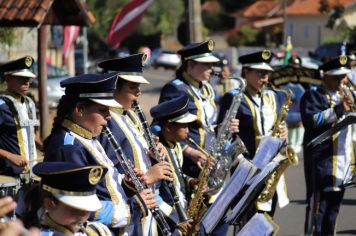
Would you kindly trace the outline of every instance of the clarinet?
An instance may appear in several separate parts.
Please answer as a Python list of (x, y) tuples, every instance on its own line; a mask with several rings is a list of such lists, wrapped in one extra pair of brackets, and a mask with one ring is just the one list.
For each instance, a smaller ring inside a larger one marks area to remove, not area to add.
[[(116, 157), (119, 161), (121, 166), (126, 174), (130, 177), (134, 185), (137, 192), (140, 192), (147, 188), (147, 186), (143, 185), (139, 178), (137, 176), (134, 170), (130, 161), (123, 152), (121, 147), (114, 137), (111, 131), (108, 127), (104, 127), (103, 132), (107, 137), (111, 145), (115, 151)], [(171, 236), (171, 231), (169, 226), (165, 219), (163, 214), (158, 207), (153, 208), (155, 209), (149, 209), (156, 221), (161, 232), (164, 236)]]
[[(152, 151), (154, 155), (154, 160), (158, 162), (166, 160), (166, 158), (160, 158), (160, 156), (155, 140), (152, 138), (154, 137), (149, 127), (146, 117), (137, 100), (136, 99), (133, 103), (133, 108), (135, 112), (138, 116), (144, 130), (144, 134), (145, 138), (148, 143), (149, 147)], [(177, 212), (179, 220), (179, 224), (187, 221), (190, 220), (180, 202), (179, 197), (175, 189), (173, 182), (167, 181), (163, 181), (163, 183), (167, 185), (171, 196), (173, 200), (173, 204)]]

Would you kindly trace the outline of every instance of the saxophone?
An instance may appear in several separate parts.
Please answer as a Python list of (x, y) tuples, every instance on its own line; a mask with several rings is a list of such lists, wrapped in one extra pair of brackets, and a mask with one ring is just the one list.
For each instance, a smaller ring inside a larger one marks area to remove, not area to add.
[[(280, 178), (287, 168), (291, 165), (298, 165), (298, 158), (295, 153), (293, 149), (290, 145), (286, 144), (286, 146), (282, 149), (280, 153), (284, 156), (286, 156), (286, 158), (280, 162), (280, 164), (277, 168), (271, 175), (266, 182), (266, 185), (264, 189), (261, 193), (258, 198), (258, 202), (266, 202), (270, 200), (273, 196), (276, 190), (277, 185)], [(286, 97), (285, 101), (282, 106), (277, 120), (274, 125), (272, 132), (272, 136), (276, 137), (280, 137), (280, 128), (285, 126), (285, 118), (288, 113), (289, 107), (292, 103), (292, 97), (293, 93), (289, 88), (288, 90), (284, 89), (277, 89), (271, 84), (272, 90), (276, 91), (280, 91), (285, 93)]]
[(191, 224), (191, 228), (189, 230), (186, 236), (190, 236), (197, 235), (199, 230), (200, 230), (200, 224), (199, 226), (200, 221), (207, 210), (208, 208), (204, 202), (204, 195), (205, 191), (204, 191), (207, 186), (207, 181), (209, 173), (210, 175), (209, 170), (210, 164), (212, 157), (192, 139), (188, 137), (187, 139), (189, 143), (190, 143), (195, 146), (201, 151), (208, 157), (200, 173), (198, 178), (199, 182), (197, 187), (192, 195), (192, 198), (187, 209), (187, 213), (191, 220), (192, 220)]
[(237, 87), (238, 92), (234, 96), (230, 107), (225, 116), (223, 121), (219, 126), (216, 141), (210, 154), (215, 158), (215, 164), (212, 168), (209, 174), (207, 182), (208, 186), (207, 194), (212, 195), (218, 192), (223, 185), (225, 181), (226, 177), (229, 172), (231, 165), (233, 156), (238, 156), (239, 154), (247, 152), (247, 150), (244, 144), (237, 134), (234, 138), (234, 142), (232, 142), (233, 138), (233, 134), (230, 129), (230, 121), (235, 118), (239, 107), (241, 102), (243, 91), (245, 90), (246, 84), (245, 80), (241, 78), (236, 78), (240, 83), (239, 89)]

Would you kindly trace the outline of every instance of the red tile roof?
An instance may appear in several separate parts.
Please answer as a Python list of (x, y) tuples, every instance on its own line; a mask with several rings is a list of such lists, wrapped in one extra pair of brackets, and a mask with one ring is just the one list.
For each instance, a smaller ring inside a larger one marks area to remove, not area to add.
[(211, 13), (217, 13), (221, 12), (222, 8), (221, 4), (217, 1), (207, 1), (201, 6), (202, 10), (205, 10)]
[[(320, 0), (294, 0), (294, 3), (288, 7), (287, 6), (286, 12), (287, 14), (292, 15), (306, 14), (310, 15), (321, 14), (319, 10), (320, 8)], [(328, 0), (330, 8), (331, 9), (335, 6), (340, 4), (341, 5), (346, 6), (351, 4), (355, 2), (355, 0)]]
[(66, 25), (64, 24), (79, 25), (88, 25), (94, 23), (95, 17), (86, 8), (85, 3), (81, 0), (0, 0), (0, 26), (24, 26), (35, 27), (41, 24), (59, 24)]
[(281, 7), (281, 2), (279, 2), (272, 0), (259, 0), (254, 3), (246, 8), (243, 14), (243, 17), (265, 17), (269, 15), (274, 15), (274, 11), (276, 14)]

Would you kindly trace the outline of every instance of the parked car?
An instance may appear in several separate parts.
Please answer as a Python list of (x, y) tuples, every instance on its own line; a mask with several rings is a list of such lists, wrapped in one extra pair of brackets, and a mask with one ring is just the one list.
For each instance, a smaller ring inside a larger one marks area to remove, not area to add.
[[(60, 82), (65, 79), (68, 78), (68, 74), (64, 69), (53, 66), (54, 65), (47, 64), (47, 71), (48, 75), (47, 86), (47, 96), (48, 104), (50, 108), (56, 108), (60, 99), (64, 93), (64, 88), (60, 87)], [(30, 86), (31, 90), (31, 92), (36, 100), (38, 101), (38, 90), (39, 84), (38, 79), (34, 79)], [(35, 64), (34, 67), (34, 71), (37, 71), (37, 64)]]
[[(343, 43), (333, 43), (329, 44), (325, 44), (320, 46), (313, 52), (309, 52), (309, 56), (314, 59), (321, 61), (323, 61), (336, 57), (341, 54), (341, 49), (343, 45)], [(347, 43), (346, 46), (346, 54), (347, 54), (351, 51), (356, 48), (356, 46), (352, 44)]]
[(155, 68), (162, 67), (166, 69), (174, 69), (174, 70), (178, 68), (181, 62), (181, 60), (179, 56), (174, 51), (161, 49), (159, 48), (160, 49), (155, 49), (152, 51), (151, 58), (151, 65)]

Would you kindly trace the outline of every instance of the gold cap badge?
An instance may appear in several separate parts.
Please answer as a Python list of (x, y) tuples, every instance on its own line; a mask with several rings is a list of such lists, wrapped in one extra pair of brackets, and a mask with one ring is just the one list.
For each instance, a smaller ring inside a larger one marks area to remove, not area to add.
[(214, 48), (215, 44), (213, 40), (209, 40), (208, 43), (208, 48), (211, 52)]
[(345, 55), (341, 55), (339, 59), (340, 64), (342, 65), (346, 65), (347, 61), (347, 56)]
[(147, 58), (147, 54), (143, 54), (142, 59), (142, 64), (143, 66), (146, 62)]
[(262, 53), (262, 57), (264, 60), (268, 60), (271, 56), (271, 51), (269, 50), (264, 50)]
[(32, 59), (30, 56), (27, 56), (25, 59), (25, 64), (27, 67), (31, 67), (32, 65), (33, 60)]
[(103, 169), (100, 167), (95, 167), (90, 170), (89, 177), (88, 176), (89, 180), (89, 183), (93, 185), (97, 184), (99, 181), (103, 173)]

